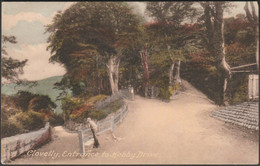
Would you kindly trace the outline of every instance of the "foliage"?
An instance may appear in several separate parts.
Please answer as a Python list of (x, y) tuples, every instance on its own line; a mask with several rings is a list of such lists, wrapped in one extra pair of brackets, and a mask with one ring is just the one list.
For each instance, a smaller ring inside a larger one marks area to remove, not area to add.
[[(198, 38), (196, 33), (200, 30), (200, 26), (195, 24), (196, 25), (188, 25), (186, 24), (178, 27), (174, 24), (165, 22), (157, 22), (159, 23), (154, 23), (146, 25), (149, 32), (154, 40), (153, 42), (154, 48), (152, 53), (151, 53), (149, 61), (150, 65), (150, 77), (149, 84), (159, 87), (160, 92), (159, 97), (168, 101), (171, 95), (169, 91), (169, 71), (172, 64), (180, 60), (182, 63), (188, 61), (187, 55), (197, 49), (193, 46), (197, 44), (197, 38)], [(176, 75), (176, 70), (174, 70), (173, 74)]]
[(42, 128), (44, 125), (44, 118), (41, 113), (38, 113), (34, 111), (30, 110), (31, 111), (19, 113), (17, 114), (13, 117), (12, 117), (14, 121), (19, 122), (17, 123), (21, 123), (23, 129), (28, 130), (34, 130)]
[(111, 56), (123, 57), (122, 51), (134, 41), (133, 33), (138, 26), (139, 18), (133, 14), (131, 10), (125, 2), (78, 2), (62, 13), (63, 12), (58, 13), (53, 19), (53, 23), (47, 26), (46, 31), (50, 33), (48, 40), (49, 45), (48, 47), (51, 51), (53, 55), (51, 56), (50, 61), (62, 63), (66, 67), (67, 71), (66, 77), (64, 79), (67, 88), (71, 88), (74, 96), (85, 95), (92, 96), (98, 94), (109, 94), (110, 90), (106, 63)]
[(18, 93), (12, 96), (13, 102), (15, 103), (16, 107), (21, 109), (21, 110), (25, 112), (31, 109), (34, 111), (38, 112), (41, 110), (45, 110), (44, 112), (48, 114), (49, 114), (53, 113), (53, 109), (56, 108), (56, 104), (53, 102), (51, 100), (47, 95), (44, 95), (34, 94), (30, 92), (24, 91), (18, 91)]
[(84, 102), (81, 98), (72, 97), (71, 95), (66, 95), (66, 97), (62, 99), (62, 107), (63, 113), (65, 117), (64, 121), (65, 120), (66, 121), (70, 119), (70, 115), (73, 111), (74, 110), (79, 108), (83, 106)]
[(38, 95), (36, 96), (30, 100), (29, 105), (29, 109), (31, 109), (37, 112), (40, 112), (41, 110), (42, 113), (51, 114), (53, 113), (53, 109), (56, 108), (57, 105), (51, 101), (51, 100), (48, 96), (44, 95)]
[(2, 139), (4, 137), (14, 136), (12, 135), (20, 134), (34, 130), (37, 130), (43, 127), (45, 123), (44, 118), (41, 114), (31, 110), (27, 112), (20, 112), (6, 119), (2, 119), (2, 131), (1, 135)]
[[(215, 59), (209, 52), (206, 47), (207, 46), (202, 39), (200, 45), (203, 46), (204, 44), (204, 49), (201, 49), (193, 53), (186, 55), (186, 61), (181, 69), (182, 78), (186, 79), (190, 82), (197, 88), (206, 94), (207, 96), (218, 104), (221, 104), (222, 80), (221, 76), (215, 65)], [(225, 38), (226, 60), (231, 67), (247, 64), (255, 62), (255, 48), (253, 32), (252, 25), (248, 24), (247, 20), (246, 20), (244, 15), (238, 15), (238, 16), (225, 19), (224, 34)], [(230, 85), (231, 89), (230, 90), (229, 103), (232, 104), (239, 103), (247, 100), (247, 80), (248, 75), (243, 73), (234, 73)], [(206, 34), (202, 28), (199, 32), (202, 36), (199, 38), (203, 39), (203, 34)]]
[(115, 112), (122, 106), (124, 102), (123, 103), (123, 99), (119, 99), (109, 104), (106, 108), (99, 110), (95, 110), (90, 112), (89, 117), (91, 117), (93, 119), (100, 120), (106, 118), (106, 116), (110, 114), (111, 113)]
[[(106, 107), (102, 109), (98, 110), (94, 107), (93, 102), (90, 102), (76, 109), (69, 115), (70, 119), (76, 122), (82, 122), (87, 118), (89, 117), (93, 119), (99, 120), (103, 119), (108, 115), (111, 113), (115, 112), (124, 104), (123, 99), (119, 99), (111, 103)], [(91, 99), (96, 98), (100, 98), (101, 100), (100, 96), (96, 97), (96, 96)]]
[(2, 53), (1, 60), (1, 78), (13, 82), (21, 82), (21, 81), (18, 77), (19, 74), (23, 74), (23, 68), (27, 62), (27, 59), (22, 61), (17, 60), (10, 57), (6, 57), (8, 56), (8, 54), (6, 50), (6, 45), (7, 41), (9, 43), (15, 44), (17, 43), (16, 38), (15, 36), (7, 36), (3, 35), (2, 38), (2, 42), (1, 55)]
[(15, 123), (17, 122), (7, 119), (2, 119), (1, 124), (2, 127), (1, 132), (1, 138), (8, 137), (22, 133), (22, 127), (20, 123)]
[(17, 95), (9, 96), (1, 95), (1, 103), (2, 133), (4, 137), (12, 136), (17, 134), (21, 134), (27, 132), (39, 129), (43, 127), (46, 121), (48, 121), (52, 124), (62, 124), (63, 118), (59, 115), (54, 114), (52, 109), (55, 105), (48, 96), (33, 94), (29, 92), (23, 91), (19, 91)]
[[(62, 76), (53, 76), (55, 77), (50, 77), (45, 79), (36, 81), (37, 85), (32, 87), (28, 85), (22, 84), (23, 85), (18, 85), (14, 83), (8, 84), (4, 84), (1, 89), (1, 93), (5, 95), (12, 96), (19, 92), (20, 91), (26, 91), (31, 93), (36, 94), (48, 95), (51, 99), (57, 106), (58, 107), (54, 108), (53, 109), (55, 113), (60, 113), (62, 112), (61, 107), (61, 101), (56, 99), (62, 91), (60, 90), (54, 89), (54, 83), (60, 81), (62, 78)], [(68, 91), (67, 93), (72, 93)]]
[(107, 96), (108, 95), (101, 95), (103, 94), (95, 96), (89, 98), (88, 100), (87, 98), (87, 103), (90, 104), (94, 105), (92, 104), (94, 104), (98, 101), (105, 99)]
[(158, 21), (159, 20), (165, 21), (172, 22), (178, 26), (179, 25), (186, 19), (188, 19), (193, 20), (197, 14), (198, 10), (194, 7), (193, 6), (194, 2), (147, 2), (147, 13)]

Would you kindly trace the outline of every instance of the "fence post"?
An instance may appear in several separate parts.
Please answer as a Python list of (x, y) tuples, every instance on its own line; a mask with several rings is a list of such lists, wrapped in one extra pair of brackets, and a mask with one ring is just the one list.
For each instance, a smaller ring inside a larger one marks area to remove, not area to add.
[(123, 105), (120, 109), (119, 117), (120, 115), (120, 120), (119, 120), (121, 124), (123, 117)]
[(84, 155), (85, 154), (85, 150), (83, 140), (83, 134), (82, 130), (80, 130), (78, 131), (79, 141), (80, 153)]
[(6, 144), (6, 160), (9, 160), (10, 158), (10, 149), (8, 148), (8, 144)]
[(249, 75), (248, 84), (248, 96), (250, 100), (252, 97), (252, 75)]
[(112, 116), (111, 121), (111, 130), (113, 133), (114, 127), (114, 116)]

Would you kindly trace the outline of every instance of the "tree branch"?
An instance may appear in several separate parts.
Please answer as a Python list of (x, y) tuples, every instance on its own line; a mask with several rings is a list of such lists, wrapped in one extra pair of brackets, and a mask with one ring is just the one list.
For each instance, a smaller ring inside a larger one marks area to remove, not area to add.
[(256, 24), (258, 22), (258, 18), (257, 18), (255, 9), (254, 5), (252, 1), (250, 1), (250, 6), (251, 4), (253, 18)]
[(254, 23), (253, 18), (249, 10), (248, 6), (248, 2), (246, 2), (244, 9), (246, 13), (246, 17), (247, 17), (250, 23)]

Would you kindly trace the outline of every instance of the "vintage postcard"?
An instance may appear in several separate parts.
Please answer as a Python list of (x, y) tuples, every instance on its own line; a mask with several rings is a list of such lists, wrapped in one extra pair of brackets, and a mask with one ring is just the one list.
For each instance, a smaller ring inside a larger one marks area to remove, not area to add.
[(1, 95), (1, 163), (6, 165), (65, 164), (73, 165), (84, 164), (168, 164), (172, 165), (217, 164), (259, 164), (259, 22), (258, 3), (251, 1), (155, 1), (138, 1), (134, 2), (124, 1), (115, 2), (111, 1), (49, 2), (7, 2), (2, 2)]

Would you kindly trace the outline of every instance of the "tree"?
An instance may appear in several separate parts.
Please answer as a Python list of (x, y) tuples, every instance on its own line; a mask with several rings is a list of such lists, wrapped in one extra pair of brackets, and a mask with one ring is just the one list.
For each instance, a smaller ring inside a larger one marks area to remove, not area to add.
[(197, 13), (197, 9), (192, 6), (194, 2), (147, 2), (147, 8), (146, 12), (152, 17), (153, 17), (156, 23), (154, 23), (155, 37), (158, 45), (160, 45), (160, 50), (167, 50), (169, 59), (172, 63), (169, 68), (169, 85), (173, 85), (173, 78), (172, 74), (175, 67), (177, 71), (175, 77), (175, 83), (180, 83), (180, 67), (181, 61), (184, 57), (177, 53), (178, 55), (174, 54), (181, 51), (179, 49), (183, 47), (185, 42), (190, 39), (191, 35), (186, 33), (184, 31), (180, 32), (181, 28), (184, 28), (189, 31), (183, 24), (185, 22), (192, 22), (195, 17), (196, 19)]
[(222, 87), (222, 103), (226, 105), (228, 104), (228, 94), (227, 92), (230, 80), (232, 75), (230, 67), (226, 61), (226, 59), (225, 54), (226, 56), (224, 45), (225, 47), (224, 38), (224, 23), (223, 14), (224, 10), (227, 6), (227, 2), (202, 2), (200, 3), (204, 9), (204, 19), (207, 33), (208, 45), (208, 50), (215, 59), (216, 66), (220, 73), (223, 80)]
[(257, 66), (258, 73), (259, 71), (259, 19), (257, 15), (256, 14), (255, 8), (253, 2), (250, 2), (251, 9), (251, 13), (248, 6), (248, 2), (246, 2), (244, 9), (245, 10), (248, 21), (252, 24), (255, 32), (256, 49), (255, 54)]
[[(6, 50), (6, 43), (8, 42), (12, 44), (16, 44), (17, 42), (15, 36), (8, 36), (2, 35), (2, 46), (1, 51), (2, 55), (1, 60), (1, 77), (11, 82), (20, 83), (23, 81), (17, 77), (19, 74), (23, 74), (23, 67), (26, 65), (27, 59), (22, 61), (17, 60), (10, 57), (6, 57), (8, 56), (8, 54)], [(1, 85), (2, 87), (2, 82)]]
[(12, 97), (17, 108), (19, 108), (24, 112), (26, 112), (31, 109), (32, 110), (37, 112), (41, 111), (44, 113), (51, 114), (53, 113), (53, 109), (56, 108), (56, 104), (48, 97), (50, 96), (44, 95), (34, 94), (30, 92), (26, 91), (17, 91), (19, 92)]
[(193, 20), (196, 16), (197, 15), (197, 11), (195, 7), (193, 7), (194, 2), (147, 2), (147, 8), (146, 10), (147, 14), (155, 19), (155, 21), (167, 22), (171, 22), (175, 24), (175, 26), (180, 26), (183, 22), (184, 21)]
[(58, 106), (53, 102), (52, 102), (49, 96), (45, 95), (37, 95), (31, 99), (29, 103), (29, 109), (31, 109), (36, 112), (39, 112), (51, 115), (52, 113), (53, 115), (53, 109), (54, 109)]
[[(51, 33), (48, 40), (49, 44), (48, 49), (51, 49), (52, 54), (51, 61), (55, 61), (64, 64), (67, 69), (68, 74), (69, 73), (78, 67), (80, 57), (79, 59), (72, 56), (74, 54), (78, 51), (87, 51), (82, 55), (87, 56), (91, 53), (94, 56), (102, 57), (103, 62), (107, 68), (108, 76), (112, 93), (116, 93), (118, 91), (119, 71), (120, 59), (123, 55), (122, 50), (128, 46), (131, 36), (136, 29), (139, 23), (139, 19), (132, 13), (131, 8), (128, 7), (126, 3), (120, 2), (78, 2), (62, 13), (60, 11), (55, 17), (52, 24), (48, 25), (46, 31)], [(86, 74), (90, 74), (87, 70)]]

